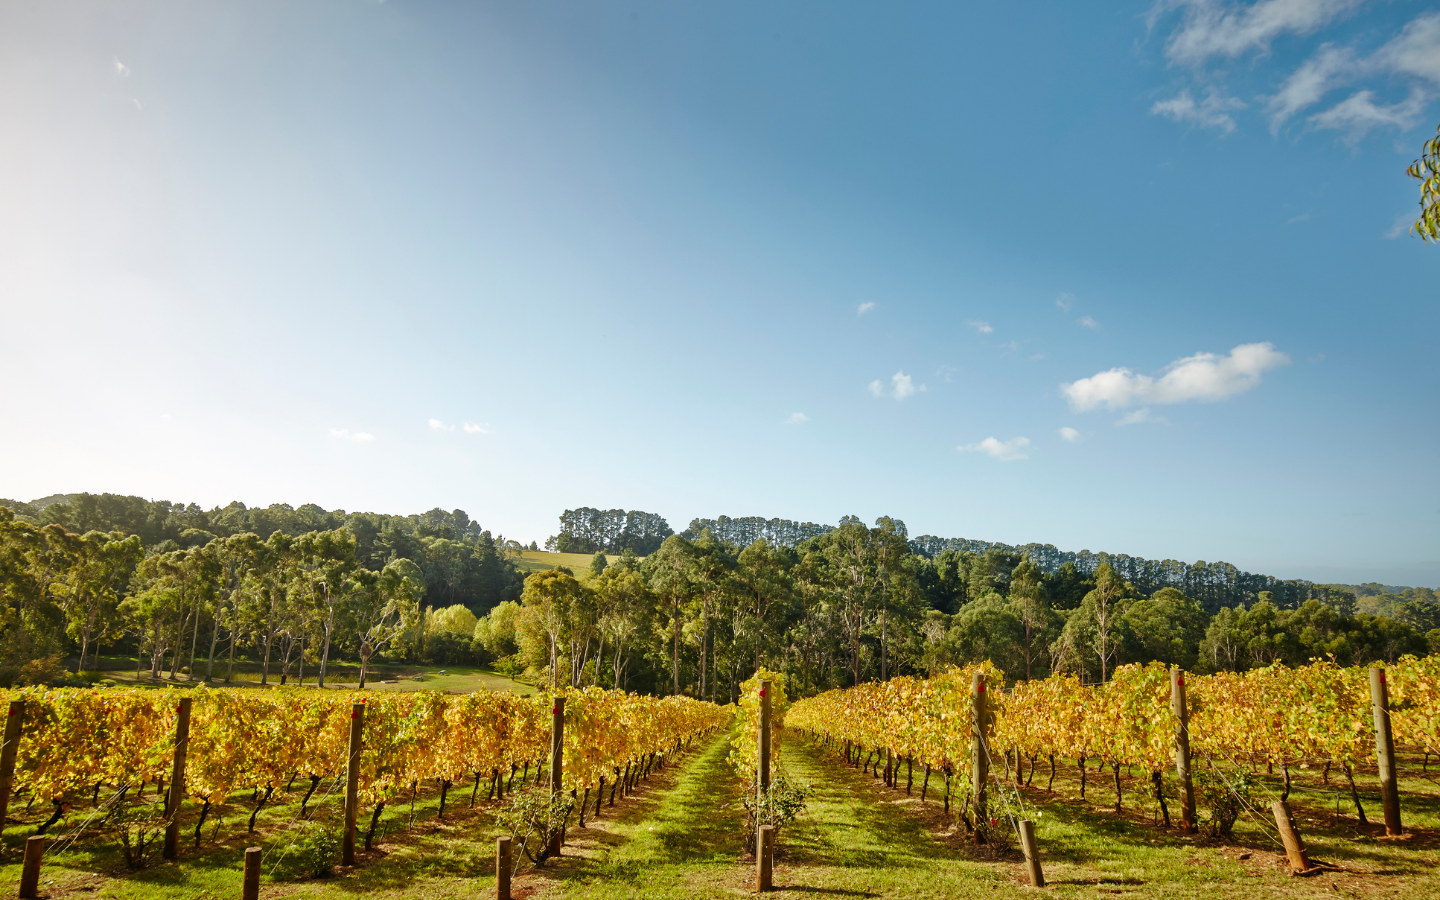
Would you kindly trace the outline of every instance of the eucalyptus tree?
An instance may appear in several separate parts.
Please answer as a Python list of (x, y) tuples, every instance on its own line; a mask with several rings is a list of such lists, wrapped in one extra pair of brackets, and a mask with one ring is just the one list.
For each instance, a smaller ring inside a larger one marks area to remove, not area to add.
[(80, 644), (76, 672), (83, 671), (92, 639), (96, 644), (96, 666), (98, 670), (99, 642), (96, 638), (109, 633), (118, 617), (121, 590), (126, 584), (144, 553), (138, 536), (127, 536), (119, 532), (106, 533), (92, 531), (71, 542), (73, 553), (70, 567), (64, 578), (65, 586), (61, 605), (67, 620), (67, 633)]
[(845, 516), (835, 531), (827, 535), (826, 555), (836, 579), (837, 595), (837, 617), (850, 659), (853, 684), (859, 684), (861, 677), (862, 641), (877, 612), (875, 601), (876, 583), (876, 559), (874, 535), (856, 516)]
[(374, 654), (390, 647), (396, 640), (419, 622), (420, 597), (424, 590), (423, 573), (411, 560), (398, 559), (388, 563), (379, 574), (366, 569), (355, 570), (353, 577), (354, 589), (345, 594), (345, 618), (358, 638), (360, 663), (359, 690), (365, 687), (370, 661)]
[(531, 574), (526, 580), (522, 596), (522, 605), (531, 613), (548, 640), (548, 662), (550, 670), (552, 689), (558, 687), (558, 671), (561, 645), (571, 621), (572, 609), (581, 597), (581, 585), (567, 572), (556, 569)]
[(650, 587), (661, 599), (669, 615), (672, 647), (672, 695), (680, 694), (680, 641), (683, 621), (682, 608), (696, 590), (691, 562), (694, 554), (693, 545), (682, 537), (671, 535), (662, 544), (659, 550), (645, 559), (644, 566), (648, 573)]
[(597, 684), (607, 639), (611, 646), (611, 688), (625, 689), (625, 673), (633, 648), (649, 636), (655, 612), (656, 597), (636, 567), (617, 565), (609, 568), (590, 585), (596, 597), (600, 642), (596, 659)]
[(341, 529), (307, 533), (295, 539), (288, 552), (288, 572), (295, 608), (308, 612), (322, 644), (319, 665), (318, 685), (323, 689), (331, 644), (335, 630), (337, 611), (346, 593), (355, 588), (351, 578), (358, 567), (356, 559), (356, 539), (347, 529)]
[(1011, 573), (1009, 601), (1022, 628), (1021, 651), (1024, 661), (1026, 681), (1036, 677), (1035, 663), (1047, 657), (1047, 649), (1053, 640), (1061, 621), (1046, 600), (1044, 589), (1044, 576), (1037, 564), (1027, 556)]

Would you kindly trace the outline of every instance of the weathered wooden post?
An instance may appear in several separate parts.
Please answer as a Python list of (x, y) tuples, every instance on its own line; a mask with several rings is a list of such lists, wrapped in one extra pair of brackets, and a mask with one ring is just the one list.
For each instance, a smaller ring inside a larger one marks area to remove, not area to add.
[(757, 868), (756, 891), (763, 892), (771, 890), (773, 885), (772, 859), (773, 855), (775, 829), (774, 825), (763, 825), (758, 829)]
[(8, 810), (8, 804), (13, 788), (14, 767), (23, 720), (24, 701), (17, 699), (10, 702), (4, 730), (3, 743), (0, 747), (0, 831), (3, 831), (5, 821)]
[(1296, 829), (1287, 802), (1275, 799), (1272, 804), (1272, 809), (1292, 871), (1307, 871), (1311, 866), (1301, 837)]
[(1022, 850), (1024, 855), (1031, 884), (1038, 888), (1044, 887), (1045, 883), (1035, 838), (1033, 820), (1019, 820), (1018, 826)]
[(756, 806), (757, 828), (756, 848), (757, 864), (757, 892), (771, 889), (772, 868), (771, 857), (773, 852), (774, 828), (764, 823), (762, 817), (768, 808), (770, 782), (771, 744), (771, 680), (762, 680), (760, 684), (757, 744), (757, 802)]
[(342, 848), (342, 865), (351, 866), (356, 864), (355, 846), (356, 840), (356, 825), (358, 809), (358, 789), (365, 707), (363, 702), (353, 702), (348, 749), (345, 803), (345, 821)]
[(1371, 667), (1369, 671), (1379, 778), (1381, 789), (1383, 810), (1387, 835), (1398, 835), (1402, 833), (1392, 732), (1388, 704), (1388, 688), (1383, 668)]
[(511, 900), (511, 879), (513, 863), (512, 858), (512, 839), (508, 837), (498, 837), (496, 844), (496, 900)]
[(1181, 810), (1181, 832), (1193, 834), (1197, 831), (1194, 788), (1192, 781), (1188, 735), (1188, 708), (1186, 696), (1184, 672), (1175, 666), (1171, 670), (1172, 710), (1178, 721), (1175, 742), (1175, 765), (1180, 788)]
[(191, 698), (187, 697), (178, 701), (172, 777), (165, 808), (167, 820), (163, 853), (164, 859), (178, 859), (179, 815), (185, 792), (185, 772), (191, 704)]
[(986, 724), (987, 708), (984, 675), (978, 671), (974, 674), (972, 688), (973, 699), (972, 744), (972, 794), (976, 816), (977, 829), (983, 828), (988, 822), (986, 789), (989, 771), (989, 757), (986, 742)]
[[(550, 757), (550, 780), (552, 805), (560, 794), (563, 782), (564, 724), (565, 697), (555, 696), (552, 705), (552, 733)], [(551, 837), (550, 854), (558, 856), (563, 846), (563, 826)]]
[(38, 887), (42, 860), (46, 845), (46, 837), (42, 835), (37, 835), (27, 838), (24, 848), (23, 865), (18, 895), (21, 898), (36, 898), (38, 894)]
[(263, 851), (261, 847), (250, 847), (245, 850), (242, 889), (242, 900), (258, 900), (259, 896), (260, 880)]

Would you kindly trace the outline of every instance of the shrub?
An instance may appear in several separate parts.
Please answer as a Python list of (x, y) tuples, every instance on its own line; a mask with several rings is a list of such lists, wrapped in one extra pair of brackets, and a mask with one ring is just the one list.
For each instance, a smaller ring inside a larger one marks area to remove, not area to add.
[[(516, 846), (538, 867), (549, 856), (553, 837), (564, 829), (566, 823), (575, 806), (575, 800), (562, 792), (551, 796), (549, 786), (532, 786), (513, 793), (508, 805), (499, 811), (497, 818), (501, 827), (509, 831)], [(517, 866), (520, 854), (515, 855)]]
[(1197, 779), (1201, 804), (1211, 812), (1205, 828), (1212, 837), (1229, 839), (1233, 837), (1233, 828), (1240, 814), (1249, 805), (1253, 783), (1248, 773), (1237, 769), (1234, 773), (1227, 775), (1216, 770), (1197, 772)]
[(289, 831), (282, 833), (281, 838), (285, 843), (278, 848), (281, 855), (277, 869), (277, 876), (289, 880), (298, 880), (304, 878), (325, 878), (332, 874), (342, 840), (340, 831), (329, 823), (313, 821), (304, 823)]
[(166, 823), (162, 801), (146, 804), (127, 804), (122, 801), (114, 807), (106, 822), (107, 829), (114, 833), (120, 844), (122, 856), (128, 869), (135, 870), (145, 867), (153, 859), (155, 851), (162, 838)]
[(782, 774), (772, 778), (768, 791), (746, 792), (743, 798), (747, 839), (747, 852), (753, 854), (756, 848), (759, 828), (763, 825), (772, 825), (778, 831), (799, 816), (805, 807), (806, 801), (813, 791), (808, 785), (800, 785)]

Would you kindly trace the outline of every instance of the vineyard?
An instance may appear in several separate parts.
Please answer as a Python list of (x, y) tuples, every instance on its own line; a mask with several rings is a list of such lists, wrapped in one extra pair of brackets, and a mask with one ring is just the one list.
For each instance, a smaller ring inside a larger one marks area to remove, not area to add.
[[(944, 777), (944, 803), (949, 810), (952, 776), (967, 785), (959, 806), (977, 815), (963, 820), (978, 830), (984, 827), (986, 770), (1003, 768), (1009, 781), (1032, 783), (1038, 760), (1047, 760), (1053, 784), (1057, 759), (1076, 762), (1084, 797), (1086, 760), (1098, 760), (1112, 771), (1117, 813), (1124, 803), (1119, 769), (1138, 767), (1152, 785), (1148, 795), (1169, 825), (1165, 771), (1176, 764), (1178, 736), (1184, 736), (1187, 778), (1190, 752), (1207, 764), (1223, 788), (1229, 773), (1278, 768), (1284, 776), (1279, 799), (1289, 798), (1292, 769), (1322, 768), (1327, 779), (1333, 766), (1345, 775), (1358, 817), (1365, 819), (1353, 773), (1378, 753), (1370, 670), (1321, 662), (1295, 669), (1277, 665), (1247, 672), (1197, 676), (1175, 672), (1159, 664), (1121, 666), (1104, 685), (1084, 685), (1070, 675), (1018, 682), (1006, 692), (1003, 674), (990, 663), (958, 669), (927, 681), (905, 677), (829, 692), (794, 703), (787, 724), (843, 749), (846, 759), (885, 760), (887, 783), (903, 760), (910, 780), (915, 765), (922, 767), (926, 791), (932, 772)], [(1406, 658), (1379, 676), (1388, 686), (1388, 709), (1394, 744), (1424, 755), (1440, 753), (1440, 657)], [(1188, 697), (1183, 728), (1175, 703), (1180, 684)], [(983, 693), (984, 720), (975, 722), (976, 692)], [(1195, 802), (1187, 785), (1183, 799), (1188, 814)], [(1023, 804), (1017, 793), (1011, 815)]]
[[(472, 779), (472, 795), (488, 783), (488, 797), (542, 772), (551, 751), (553, 698), (486, 692), (454, 697), (437, 693), (366, 696), (279, 690), (260, 695), (250, 691), (200, 688), (182, 701), (178, 692), (61, 690), (20, 692), (3, 698), (25, 725), (14, 756), (12, 796), (53, 803), (56, 818), (79, 801), (108, 811), (139, 799), (148, 783), (161, 788), (172, 772), (184, 771), (183, 797), (199, 805), (196, 844), (209, 810), (245, 791), (263, 803), (282, 785), (309, 782), (305, 802), (336, 793), (350, 763), (352, 720), (363, 711), (364, 733), (356, 759), (355, 797), (371, 814), (371, 830), (385, 804), (398, 794), (432, 782), (440, 786), (441, 815), (448, 789)], [(566, 708), (560, 793), (587, 798), (609, 778), (612, 784), (700, 733), (729, 721), (721, 707), (684, 698), (654, 698), (589, 688), (561, 693)], [(189, 706), (183, 742), (177, 732), (183, 702)], [(176, 769), (176, 747), (185, 746), (183, 769)]]
[[(538, 883), (563, 896), (566, 867), (603, 873), (589, 896), (628, 896), (638, 870), (671, 880), (680, 896), (699, 865), (721, 864), (730, 874), (763, 863), (765, 883), (819, 886), (904, 897), (928, 879), (981, 888), (1023, 861), (1011, 846), (1019, 818), (1044, 814), (1040, 849), (1063, 874), (1095, 872), (1096, 862), (1075, 862), (1074, 840), (1095, 841), (1093, 853), (1142, 853), (1102, 822), (1079, 828), (1078, 809), (1053, 789), (1085, 798), (1088, 768), (1103, 767), (1088, 788), (1112, 816), (1144, 806), (1155, 814), (1153, 835), (1168, 835), (1165, 799), (1177, 804), (1176, 734), (1186, 733), (1196, 769), (1243, 781), (1249, 772), (1249, 842), (1274, 831), (1252, 815), (1264, 790), (1285, 796), (1335, 772), (1357, 805), (1375, 770), (1376, 740), (1369, 671), (1326, 663), (1207, 676), (1182, 675), (1158, 665), (1121, 667), (1101, 686), (1061, 676), (1006, 686), (1004, 674), (988, 662), (925, 680), (903, 677), (793, 700), (783, 674), (761, 670), (747, 682), (735, 707), (590, 689), (527, 698), (507, 693), (362, 695), (295, 690), (28, 690), (1, 695), (22, 723), (10, 762), (11, 852), (20, 820), (53, 836), (45, 865), (60, 872), (80, 846), (102, 839), (101, 821), (174, 795), (177, 773), (182, 790), (184, 834), (177, 872), (214, 858), (220, 885), (238, 885), (240, 842), (292, 843), (322, 807), (333, 827), (351, 777), (359, 839), (368, 851), (383, 810), (409, 808), (379, 856), (368, 853), (346, 878), (380, 877), (395, 847), (448, 834), (431, 852), (463, 860), (470, 879), (498, 871), (481, 835), (506, 832), (507, 811), (529, 793), (558, 804), (560, 838), (592, 849), (535, 861), (522, 897)], [(1416, 762), (1440, 749), (1440, 659), (1407, 659), (1385, 671), (1394, 740)], [(600, 815), (603, 801), (664, 766), (674, 797)], [(1409, 794), (1407, 829), (1429, 848), (1435, 797)], [(913, 846), (867, 841), (863, 825), (878, 815)], [(605, 850), (627, 863), (587, 863), (607, 834), (625, 835), (628, 846)], [(952, 832), (956, 842), (921, 865), (913, 852)], [(414, 833), (416, 795), (421, 793), (430, 827)], [(835, 870), (813, 866), (846, 851), (857, 855)], [(257, 814), (269, 808), (271, 839), (255, 833)], [(1184, 726), (1174, 704), (1177, 681), (1185, 686)], [(754, 885), (731, 874), (723, 893)], [(700, 752), (673, 766), (698, 736)], [(1386, 871), (1395, 870), (1395, 848), (1385, 850)], [(558, 733), (563, 746), (557, 760), (550, 749)], [(558, 791), (548, 787), (558, 762)], [(1306, 828), (1317, 827), (1312, 803)], [(915, 867), (909, 880), (892, 873)], [(834, 767), (838, 755), (854, 768)]]

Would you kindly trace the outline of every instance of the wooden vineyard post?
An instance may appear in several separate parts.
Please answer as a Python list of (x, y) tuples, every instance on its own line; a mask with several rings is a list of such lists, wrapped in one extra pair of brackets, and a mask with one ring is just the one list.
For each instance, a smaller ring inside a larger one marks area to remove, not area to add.
[(1311, 866), (1302, 840), (1294, 825), (1287, 802), (1275, 799), (1272, 804), (1272, 809), (1292, 871), (1307, 871)]
[(36, 898), (38, 894), (39, 879), (42, 860), (46, 845), (46, 838), (42, 835), (36, 835), (28, 838), (24, 846), (23, 866), (18, 895), (21, 898)]
[[(565, 697), (557, 696), (553, 699), (552, 710), (552, 729), (550, 759), (550, 779), (552, 804), (560, 794), (563, 781), (564, 729), (564, 717)], [(563, 828), (553, 834), (550, 844), (550, 854), (558, 856), (563, 845)]]
[(1031, 884), (1035, 887), (1042, 888), (1045, 884), (1034, 833), (1034, 824), (1032, 820), (1019, 820), (1019, 832), (1022, 850), (1024, 855)]
[(757, 872), (756, 891), (766, 891), (771, 889), (774, 827), (763, 823), (762, 818), (768, 808), (768, 794), (770, 786), (771, 740), (771, 680), (762, 680), (760, 684), (757, 741), (757, 796), (756, 811), (757, 829), (756, 846)]
[(14, 767), (23, 720), (24, 701), (19, 699), (10, 701), (4, 730), (3, 745), (0, 749), (0, 831), (3, 831), (9, 801), (13, 788)]
[(165, 808), (167, 820), (163, 853), (164, 859), (178, 859), (179, 815), (185, 792), (185, 772), (191, 704), (191, 698), (186, 697), (178, 701), (172, 776)]
[(1396, 776), (1393, 739), (1388, 704), (1388, 691), (1384, 668), (1372, 667), (1369, 672), (1378, 768), (1384, 817), (1387, 835), (1400, 835), (1402, 831)]
[(358, 789), (365, 707), (363, 702), (354, 702), (352, 706), (347, 762), (344, 830), (342, 846), (342, 865), (351, 866), (356, 864), (355, 846), (356, 838), (356, 825), (358, 810)]
[(260, 880), (263, 851), (261, 847), (250, 847), (245, 850), (242, 889), (242, 900), (258, 900), (259, 896)]
[(988, 749), (986, 745), (985, 725), (987, 712), (984, 675), (977, 671), (973, 678), (972, 767), (972, 795), (975, 809), (977, 830), (981, 830), (988, 823), (986, 789), (988, 778)]
[(1188, 733), (1188, 709), (1185, 686), (1184, 672), (1177, 667), (1171, 669), (1172, 710), (1178, 721), (1175, 742), (1175, 760), (1182, 809), (1181, 832), (1189, 834), (1197, 832), (1194, 791), (1191, 772)]
[(757, 845), (757, 867), (756, 890), (760, 892), (770, 891), (773, 886), (772, 858), (773, 854), (775, 829), (773, 825), (763, 825), (758, 830)]
[(496, 844), (496, 900), (511, 900), (512, 850), (512, 839), (508, 837), (498, 837)]

